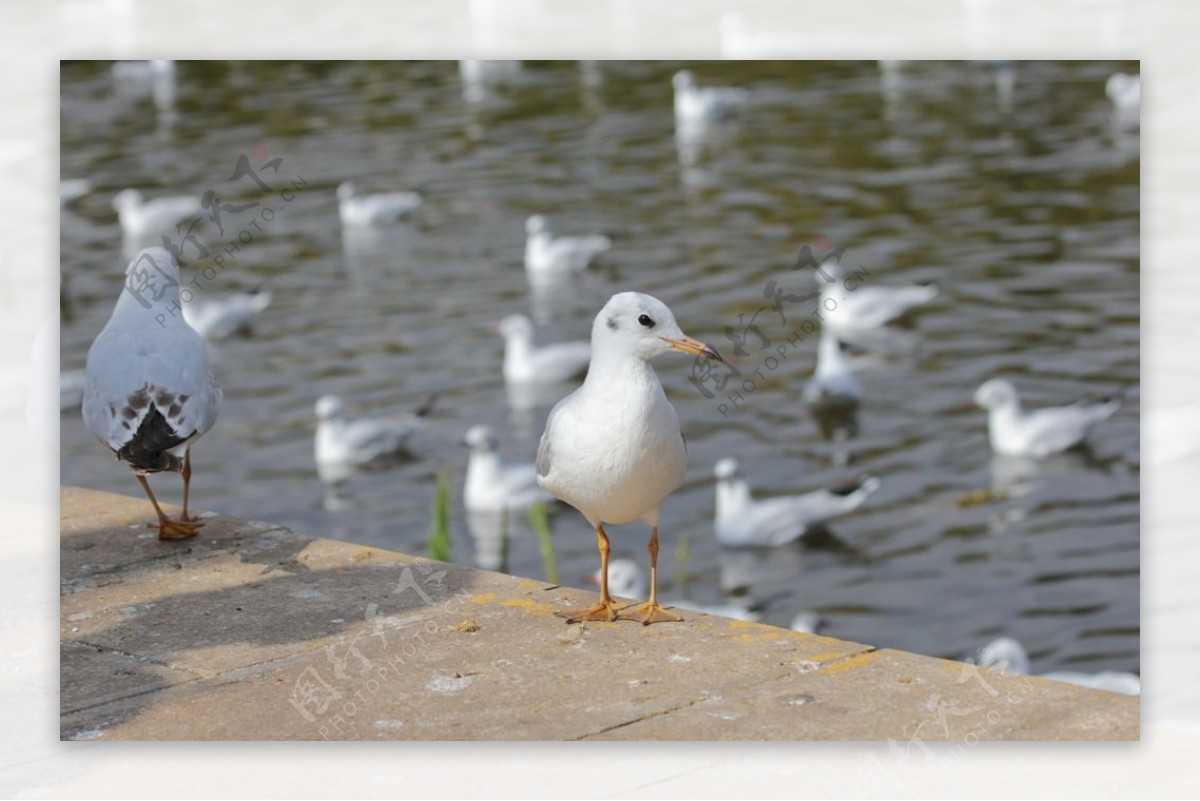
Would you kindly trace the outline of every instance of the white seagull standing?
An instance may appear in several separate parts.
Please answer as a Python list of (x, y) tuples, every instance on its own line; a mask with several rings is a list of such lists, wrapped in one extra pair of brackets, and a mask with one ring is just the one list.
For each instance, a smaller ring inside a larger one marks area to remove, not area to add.
[(533, 215), (526, 220), (526, 235), (525, 264), (527, 273), (532, 277), (560, 275), (583, 271), (598, 256), (611, 248), (611, 238), (601, 235), (554, 237), (545, 217), (541, 215)]
[(1071, 406), (1046, 408), (1030, 411), (1023, 411), (1016, 388), (1006, 379), (991, 379), (979, 387), (974, 396), (974, 402), (988, 411), (988, 428), (991, 447), (997, 453), (1010, 456), (1042, 457), (1067, 450), (1082, 443), (1094, 426), (1113, 415), (1120, 405), (1120, 400), (1115, 398), (1096, 404), (1077, 403)]
[(500, 458), (498, 441), (491, 428), (485, 425), (476, 425), (467, 432), (464, 441), (470, 448), (470, 452), (464, 487), (464, 506), (471, 513), (512, 511), (528, 507), (535, 503), (553, 500), (549, 494), (538, 486), (538, 481), (533, 464), (504, 464)]
[[(1102, 671), (1095, 673), (1087, 673), (1079, 671), (1053, 671), (1039, 675), (1043, 678), (1064, 682), (1094, 689), (1136, 696), (1140, 695), (1140, 677), (1134, 673), (1118, 671)], [(985, 666), (1027, 675), (1031, 675), (1031, 667), (1027, 651), (1019, 641), (1009, 637), (1000, 637), (983, 646), (977, 653), (979, 663)]]
[[(613, 595), (625, 598), (642, 598), (645, 593), (645, 577), (638, 564), (632, 559), (614, 559), (608, 565), (608, 579), (609, 591)], [(740, 620), (756, 622), (762, 618), (758, 612), (732, 603), (707, 605), (699, 604), (684, 600), (670, 600), (665, 602), (668, 607), (675, 607)], [(598, 584), (601, 571), (597, 570), (590, 577), (591, 581)]]
[[(170, 312), (180, 305), (179, 270), (170, 253), (161, 247), (141, 250), (127, 266), (124, 286), (109, 321), (89, 349), (86, 365), (86, 383), (82, 407), (83, 419), (91, 432), (113, 450), (119, 460), (127, 461), (158, 514), (160, 539), (183, 539), (193, 536), (201, 523), (188, 515), (191, 445), (215, 424), (222, 394), (212, 375), (205, 340), (180, 316)], [(170, 520), (159, 506), (145, 475), (163, 471), (181, 472), (183, 481), (183, 507), (179, 520)]]
[(345, 417), (343, 402), (336, 396), (328, 395), (320, 398), (314, 407), (318, 422), (314, 443), (315, 458), (319, 471), (327, 470), (329, 475), (340, 475), (335, 468), (347, 465), (363, 465), (399, 451), (424, 424), (424, 417), (432, 406), (432, 401), (428, 402), (411, 414), (350, 420)]
[(147, 201), (139, 190), (126, 189), (114, 196), (112, 203), (118, 214), (119, 222), (126, 239), (135, 242), (142, 242), (160, 235), (174, 235), (178, 225), (192, 218), (201, 218), (203, 207), (199, 198), (188, 196), (174, 196), (155, 198)]
[(815, 408), (849, 407), (858, 405), (862, 396), (862, 389), (855, 375), (850, 369), (842, 352), (842, 345), (834, 332), (823, 330), (819, 341), (817, 364), (812, 379), (805, 385), (803, 393), (805, 402)]
[(414, 192), (397, 192), (360, 195), (351, 182), (344, 182), (337, 189), (340, 219), (343, 225), (351, 227), (385, 225), (396, 221), (416, 210), (423, 203), (420, 195)]
[(533, 343), (533, 326), (528, 317), (518, 314), (504, 318), (497, 326), (497, 332), (505, 338), (505, 349), (503, 372), (506, 381), (514, 383), (554, 383), (568, 380), (584, 371), (590, 362), (591, 348), (589, 343), (580, 341), (547, 345), (537, 348)]
[(237, 293), (211, 298), (194, 297), (191, 301), (183, 304), (183, 314), (188, 323), (207, 340), (223, 339), (247, 327), (253, 318), (268, 307), (272, 299), (271, 291), (256, 290), (252, 292)]
[[(668, 400), (649, 360), (672, 349), (712, 359), (722, 358), (712, 348), (683, 334), (667, 306), (651, 296), (627, 291), (611, 297), (592, 323), (592, 360), (584, 384), (553, 407), (539, 445), (537, 463), (538, 484), (582, 513), (595, 530), (601, 561), (600, 602), (586, 610), (568, 609), (555, 613), (569, 621), (629, 619), (647, 624), (682, 619), (659, 606), (656, 599), (659, 512), (664, 499), (683, 483), (688, 455), (676, 411)], [(603, 524), (619, 525), (644, 520), (652, 529), (648, 546), (651, 582), (648, 602), (619, 611), (608, 591), (609, 540)]]
[(674, 90), (674, 110), (677, 125), (686, 125), (718, 120), (732, 115), (737, 108), (746, 102), (748, 95), (745, 89), (733, 88), (697, 87), (692, 73), (686, 69), (675, 73), (672, 79)]
[(717, 477), (715, 527), (718, 542), (725, 547), (755, 547), (783, 545), (798, 539), (813, 527), (858, 509), (881, 484), (878, 478), (869, 476), (855, 484), (839, 490), (822, 489), (802, 495), (755, 500), (736, 460), (727, 457), (717, 462), (714, 472)]
[(827, 261), (814, 271), (821, 289), (821, 315), (830, 328), (860, 330), (879, 328), (900, 317), (913, 308), (928, 302), (939, 293), (936, 284), (893, 287), (875, 286), (869, 282), (873, 279), (852, 277), (846, 280), (839, 265), (832, 261)]

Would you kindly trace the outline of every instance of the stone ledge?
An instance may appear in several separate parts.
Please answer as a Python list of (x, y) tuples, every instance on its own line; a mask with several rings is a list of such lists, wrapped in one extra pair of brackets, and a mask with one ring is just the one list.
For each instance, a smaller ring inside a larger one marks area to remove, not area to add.
[(61, 493), (61, 738), (66, 739), (190, 740), (345, 739), (505, 740), (644, 739), (663, 740), (780, 739), (933, 741), (978, 739), (1061, 740), (1136, 740), (1139, 736), (1139, 699), (767, 626), (685, 611), (685, 623), (643, 627), (627, 622), (567, 626), (551, 614), (562, 605), (589, 603), (594, 593), (297, 533), (267, 524), (213, 517), (193, 541), (162, 544), (148, 528), (150, 506), (142, 499), (65, 487)]

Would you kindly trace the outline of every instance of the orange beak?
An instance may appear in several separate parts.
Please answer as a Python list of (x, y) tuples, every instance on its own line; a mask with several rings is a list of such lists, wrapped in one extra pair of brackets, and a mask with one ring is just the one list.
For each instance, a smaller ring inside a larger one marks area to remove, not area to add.
[(724, 359), (720, 355), (715, 349), (697, 340), (685, 336), (680, 339), (669, 338), (663, 337), (662, 339), (672, 348), (689, 354), (719, 361), (724, 363)]

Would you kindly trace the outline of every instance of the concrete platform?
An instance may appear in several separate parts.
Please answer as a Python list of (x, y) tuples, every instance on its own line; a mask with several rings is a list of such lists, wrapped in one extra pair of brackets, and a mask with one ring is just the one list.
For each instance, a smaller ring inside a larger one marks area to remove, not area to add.
[(63, 739), (142, 740), (286, 739), (557, 740), (606, 739), (703, 740), (740, 739), (892, 740), (901, 750), (921, 749), (926, 741), (1031, 740), (1136, 740), (1139, 736), (1139, 699), (902, 652), (685, 611), (685, 623), (645, 627), (629, 622), (569, 625), (551, 615), (556, 608), (593, 603), (595, 593), (306, 535), (268, 524), (213, 517), (195, 539), (182, 543), (159, 543), (146, 500), (66, 487), (61, 492), (61, 735)]

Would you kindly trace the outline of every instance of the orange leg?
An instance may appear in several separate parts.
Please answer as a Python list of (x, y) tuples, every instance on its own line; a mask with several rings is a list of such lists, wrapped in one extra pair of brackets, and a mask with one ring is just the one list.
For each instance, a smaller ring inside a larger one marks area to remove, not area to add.
[(190, 480), (192, 472), (190, 461), (190, 446), (185, 452), (183, 465), (181, 473), (183, 482), (183, 503), (180, 521), (187, 523), (196, 523), (188, 514), (188, 508), (190, 484)]
[(565, 609), (555, 612), (555, 615), (566, 619), (568, 623), (575, 623), (583, 621), (612, 621), (617, 619), (617, 608), (608, 591), (608, 568), (610, 548), (608, 537), (600, 524), (595, 528), (601, 560), (600, 581), (601, 597), (597, 604), (585, 610)]
[(172, 521), (163, 511), (157, 501), (145, 476), (139, 472), (134, 474), (150, 500), (158, 517), (159, 535), (159, 540), (174, 540), (190, 538), (196, 534), (197, 524), (185, 521)]
[(657, 604), (656, 597), (657, 571), (657, 559), (659, 551), (658, 530), (656, 525), (651, 528), (651, 535), (648, 547), (651, 574), (650, 597), (645, 603), (626, 608), (618, 615), (618, 619), (640, 622), (644, 625), (662, 622), (682, 622), (683, 618), (676, 614), (668, 611)]

